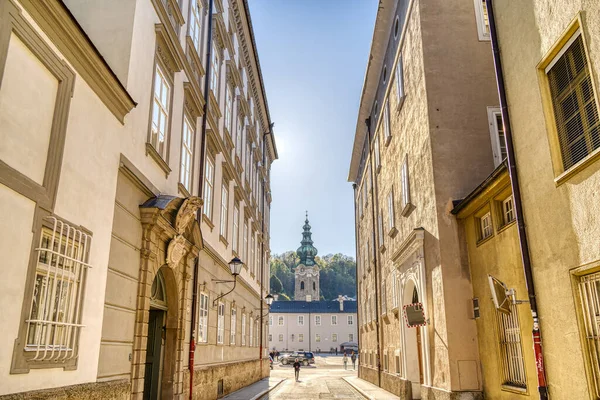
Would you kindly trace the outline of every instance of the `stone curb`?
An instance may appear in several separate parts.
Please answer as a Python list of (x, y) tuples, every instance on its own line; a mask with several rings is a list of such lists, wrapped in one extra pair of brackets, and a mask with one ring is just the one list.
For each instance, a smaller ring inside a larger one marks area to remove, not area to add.
[(343, 380), (351, 386), (357, 391), (365, 398), (370, 400), (374, 400), (374, 398), (369, 396), (369, 395), (364, 392), (358, 387), (351, 382), (348, 378), (349, 377), (342, 377)]
[(281, 380), (276, 384), (274, 386), (267, 389), (258, 394), (250, 399), (248, 400), (257, 400), (264, 396), (276, 388), (283, 382), (288, 379), (286, 378), (284, 378)]

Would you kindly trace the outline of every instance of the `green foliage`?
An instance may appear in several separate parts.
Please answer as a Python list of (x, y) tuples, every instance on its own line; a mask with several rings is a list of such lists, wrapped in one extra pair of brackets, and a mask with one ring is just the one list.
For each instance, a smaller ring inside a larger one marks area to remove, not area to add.
[[(355, 260), (351, 257), (339, 254), (329, 254), (322, 257), (316, 257), (315, 260), (320, 269), (320, 286), (321, 300), (331, 300), (335, 299), (340, 295), (345, 295), (351, 297), (356, 297), (356, 265)], [(299, 264), (299, 259), (294, 251), (289, 251), (281, 254), (272, 256), (270, 265), (271, 273), (271, 292), (280, 294), (279, 300), (288, 300), (294, 297), (294, 290), (295, 286), (294, 277), (294, 268)]]

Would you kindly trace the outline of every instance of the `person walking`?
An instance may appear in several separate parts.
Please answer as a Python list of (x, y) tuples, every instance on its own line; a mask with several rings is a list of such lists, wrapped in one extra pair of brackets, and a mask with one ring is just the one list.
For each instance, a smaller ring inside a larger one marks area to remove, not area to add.
[(347, 366), (348, 358), (345, 352), (344, 351), (343, 359), (344, 369), (347, 370)]
[(353, 350), (352, 352), (351, 357), (352, 364), (353, 366), (353, 370), (357, 369), (356, 368), (356, 359), (357, 357)]
[(298, 358), (296, 358), (294, 363), (293, 365), (295, 373), (295, 379), (297, 383), (299, 380), (299, 373), (301, 364), (300, 363)]

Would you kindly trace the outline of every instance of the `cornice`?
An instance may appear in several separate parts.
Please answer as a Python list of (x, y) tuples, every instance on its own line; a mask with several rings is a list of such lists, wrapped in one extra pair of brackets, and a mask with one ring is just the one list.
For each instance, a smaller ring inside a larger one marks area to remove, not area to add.
[(420, 249), (422, 249), (424, 244), (424, 228), (418, 228), (413, 230), (392, 255), (391, 258), (392, 262), (394, 262), (398, 268), (414, 253)]
[(184, 101), (186, 109), (195, 117), (199, 117), (203, 115), (203, 107), (205, 103), (204, 99), (198, 95), (192, 84), (189, 82), (183, 82), (184, 94)]
[(243, 84), (241, 76), (239, 70), (235, 64), (234, 60), (230, 59), (226, 61), (226, 72), (228, 79), (232, 82), (234, 86), (241, 88), (243, 87)]
[(68, 61), (72, 65), (101, 100), (120, 122), (124, 123), (125, 116), (137, 105), (100, 53), (65, 5), (59, 0), (20, 0), (20, 3)]

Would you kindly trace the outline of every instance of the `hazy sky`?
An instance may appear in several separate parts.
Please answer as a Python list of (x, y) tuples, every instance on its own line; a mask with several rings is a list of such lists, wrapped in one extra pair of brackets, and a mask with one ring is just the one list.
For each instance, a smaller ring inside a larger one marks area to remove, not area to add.
[(355, 258), (354, 215), (351, 184), (346, 181), (360, 97), (377, 8), (378, 0), (249, 0), (250, 8), (267, 95), (279, 156), (272, 166), (271, 250), (273, 254), (297, 249), (300, 243), (305, 210), (308, 210), (314, 241), (320, 255), (340, 252)]

